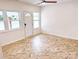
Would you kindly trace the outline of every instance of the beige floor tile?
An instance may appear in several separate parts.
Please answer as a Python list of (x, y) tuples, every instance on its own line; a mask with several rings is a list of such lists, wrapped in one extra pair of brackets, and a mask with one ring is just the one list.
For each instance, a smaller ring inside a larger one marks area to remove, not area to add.
[(5, 55), (6, 59), (77, 59), (77, 48), (78, 50), (77, 44), (78, 44), (77, 40), (73, 40), (59, 37), (55, 36), (48, 35), (42, 34), (40, 35), (38, 35), (34, 37), (28, 38), (26, 40), (22, 40), (5, 46), (3, 46), (2, 50), (3, 48), (4, 57)]

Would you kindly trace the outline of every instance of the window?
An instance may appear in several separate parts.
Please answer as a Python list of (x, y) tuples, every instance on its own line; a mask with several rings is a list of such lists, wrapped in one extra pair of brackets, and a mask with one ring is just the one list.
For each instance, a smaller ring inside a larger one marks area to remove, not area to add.
[(33, 28), (39, 28), (40, 26), (40, 16), (38, 12), (34, 12), (33, 15)]
[(0, 11), (0, 30), (5, 30), (4, 21), (4, 20), (3, 17), (4, 19), (3, 13), (4, 12)]
[(8, 10), (7, 14), (7, 18), (9, 29), (16, 29), (20, 27), (19, 18), (19, 13), (17, 12), (9, 12)]

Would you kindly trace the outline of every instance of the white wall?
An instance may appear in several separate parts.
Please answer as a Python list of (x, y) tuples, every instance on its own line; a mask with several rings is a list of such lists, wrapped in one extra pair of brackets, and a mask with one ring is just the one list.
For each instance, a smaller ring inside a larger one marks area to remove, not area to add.
[(24, 33), (23, 29), (16, 29), (18, 30), (8, 31), (0, 33), (0, 41), (1, 45), (3, 45), (14, 42), (15, 41), (19, 40), (24, 38)]
[[(21, 11), (25, 11), (28, 12), (26, 11), (31, 12), (40, 12), (40, 7), (39, 7), (32, 5), (19, 2), (15, 1), (8, 1), (4, 0), (6, 1), (0, 1), (0, 10), (8, 10)], [(3, 45), (16, 41), (20, 39), (23, 39), (24, 37), (24, 29), (16, 29), (18, 30), (14, 30), (0, 33), (0, 44)], [(30, 27), (32, 26), (28, 26)], [(29, 28), (31, 29), (33, 28)]]
[(42, 25), (42, 30), (43, 32), (55, 35), (68, 38), (77, 39), (77, 34), (78, 36), (77, 31), (78, 33), (77, 28), (77, 15), (78, 17), (77, 12), (78, 14), (77, 9), (77, 2), (65, 2), (61, 4), (57, 4), (46, 6), (42, 8), (42, 13), (41, 11), (42, 15), (41, 13), (42, 17), (42, 21), (41, 19), (42, 23), (41, 21)]

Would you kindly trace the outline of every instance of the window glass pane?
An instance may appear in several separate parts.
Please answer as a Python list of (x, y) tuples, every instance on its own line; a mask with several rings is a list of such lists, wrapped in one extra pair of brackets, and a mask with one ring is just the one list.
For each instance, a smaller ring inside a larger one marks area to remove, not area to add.
[(4, 23), (3, 21), (0, 21), (0, 30), (5, 30)]
[(3, 13), (4, 12), (0, 11), (0, 30), (5, 30), (4, 23), (3, 17)]
[(19, 20), (19, 13), (17, 12), (7, 12), (7, 17), (8, 21), (9, 29), (15, 29), (20, 27)]
[(33, 27), (35, 28), (39, 28), (39, 21), (33, 21)]
[(34, 20), (39, 20), (39, 18), (37, 17), (33, 17)]
[(20, 28), (19, 27), (19, 21), (12, 21), (12, 29)]
[(3, 13), (4, 12), (0, 11), (0, 21), (3, 21)]
[(33, 20), (39, 20), (39, 13), (35, 12), (34, 14), (33, 12)]

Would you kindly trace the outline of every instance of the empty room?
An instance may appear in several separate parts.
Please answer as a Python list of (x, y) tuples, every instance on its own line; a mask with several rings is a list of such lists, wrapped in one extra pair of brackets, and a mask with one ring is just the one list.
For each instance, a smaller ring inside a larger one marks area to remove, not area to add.
[(0, 59), (78, 59), (78, 0), (0, 0)]

